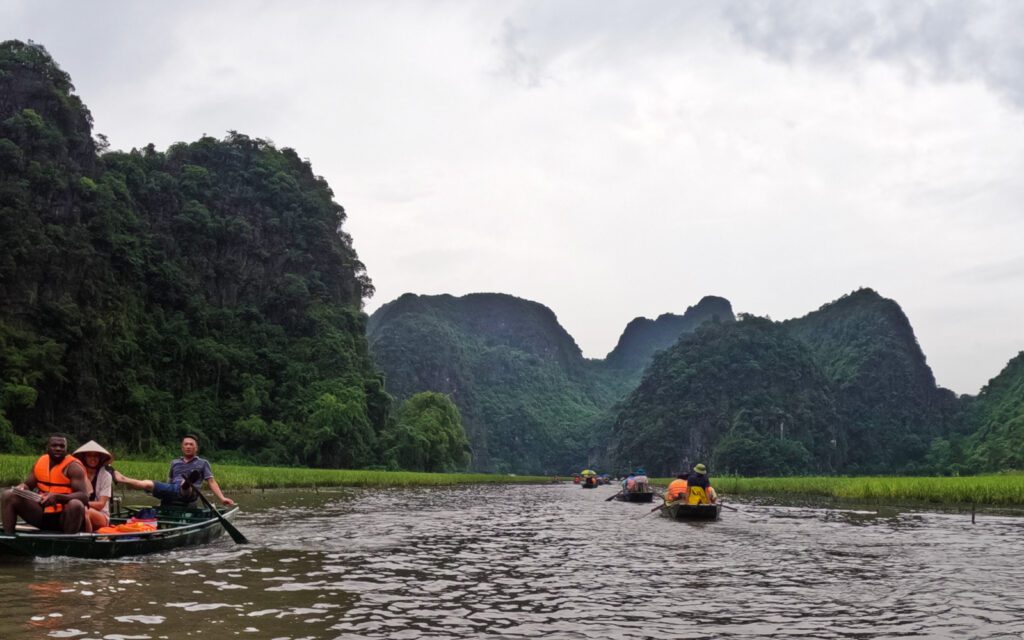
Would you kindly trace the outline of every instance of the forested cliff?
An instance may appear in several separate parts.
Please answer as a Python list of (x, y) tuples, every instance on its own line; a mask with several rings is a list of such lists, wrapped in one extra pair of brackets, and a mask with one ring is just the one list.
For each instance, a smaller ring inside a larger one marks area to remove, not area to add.
[(628, 323), (616, 346), (606, 357), (607, 365), (635, 377), (638, 383), (640, 374), (649, 363), (656, 352), (666, 349), (674, 345), (681, 335), (692, 332), (705, 321), (734, 321), (735, 317), (730, 302), (723, 298), (715, 296), (706, 296), (695, 305), (687, 308), (683, 315), (664, 313), (654, 320), (638, 317)]
[(959, 400), (950, 392), (937, 387), (907, 319), (898, 305), (869, 289), (861, 289), (801, 318), (781, 323), (749, 316), (734, 324), (706, 325), (659, 356), (614, 418), (609, 458), (618, 465), (658, 450), (659, 443), (673, 443), (650, 463), (659, 473), (671, 473), (687, 462), (710, 459), (718, 470), (750, 474), (921, 472), (928, 470), (927, 452), (934, 439), (953, 435), (961, 425)]
[(206, 448), (261, 462), (359, 466), (376, 461), (376, 438), (386, 426), (389, 402), (368, 354), (362, 300), (373, 288), (342, 226), (346, 217), (326, 183), (292, 150), (234, 133), (221, 141), (207, 137), (160, 152), (151, 146), (128, 152), (105, 152), (92, 138), (90, 114), (74, 92), (69, 78), (40, 46), (11, 41), (0, 47), (0, 450), (37, 450), (36, 437), (57, 429), (80, 440), (94, 438), (122, 450), (147, 451), (172, 446), (183, 431), (196, 431)]
[[(607, 408), (626, 394), (660, 342), (675, 342), (667, 335), (676, 330), (675, 339), (718, 313), (733, 319), (728, 300), (707, 298), (682, 316), (660, 317), (656, 333), (636, 329), (656, 324), (646, 319), (634, 320), (616, 348), (616, 362), (585, 359), (575, 341), (558, 322), (553, 312), (543, 305), (503, 294), (473, 294), (461, 297), (405, 295), (379, 308), (369, 320), (369, 336), (373, 355), (387, 376), (388, 390), (399, 399), (427, 389), (449, 394), (461, 410), (473, 451), (475, 468), (483, 470), (546, 473), (564, 472), (587, 462), (588, 452), (603, 449), (604, 430), (593, 427)], [(686, 320), (673, 324), (671, 318)]]
[(736, 321), (729, 301), (709, 295), (680, 315), (633, 319), (605, 360), (588, 360), (548, 307), (508, 295), (402, 296), (367, 318), (361, 308), (373, 287), (344, 227), (346, 216), (329, 187), (295, 151), (237, 133), (168, 147), (110, 151), (101, 135), (94, 140), (91, 117), (66, 75), (38, 44), (0, 43), (0, 452), (34, 452), (45, 433), (64, 430), (76, 440), (97, 439), (119, 452), (166, 453), (184, 432), (198, 433), (206, 450), (223, 459), (280, 464), (449, 470), (466, 468), (506, 472), (562, 473), (593, 463), (620, 470), (633, 463), (663, 474), (700, 459), (721, 471), (761, 474), (920, 472), (961, 473), (1024, 468), (1024, 354), (1020, 354), (973, 399), (938, 388), (903, 310), (870, 289), (857, 290), (803, 317), (780, 323), (747, 315)]

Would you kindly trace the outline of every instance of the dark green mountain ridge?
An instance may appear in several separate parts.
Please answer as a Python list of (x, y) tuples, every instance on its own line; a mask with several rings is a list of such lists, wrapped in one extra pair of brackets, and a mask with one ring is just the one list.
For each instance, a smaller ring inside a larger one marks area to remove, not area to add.
[(643, 364), (672, 328), (683, 332), (716, 314), (732, 316), (728, 302), (720, 298), (707, 298), (681, 316), (663, 316), (658, 322), (634, 320), (616, 349), (616, 367), (604, 361), (586, 359), (550, 309), (538, 303), (503, 294), (481, 293), (458, 297), (405, 295), (384, 305), (371, 316), (367, 331), (375, 360), (386, 373), (388, 389), (400, 399), (425, 389), (449, 394), (460, 409), (473, 450), (473, 466), (479, 470), (543, 473), (564, 472), (586, 462), (587, 452), (599, 447), (602, 432), (591, 427), (603, 412), (631, 388)]
[(959, 403), (953, 393), (937, 387), (905, 315), (896, 303), (869, 289), (860, 289), (801, 318), (779, 323), (748, 316), (734, 324), (706, 324), (655, 359), (639, 386), (619, 408), (614, 418), (609, 453), (610, 462), (620, 465), (666, 445), (671, 453), (660, 454), (651, 465), (662, 473), (671, 473), (688, 461), (713, 460), (719, 469), (747, 474), (916, 472), (922, 470), (930, 442), (954, 432), (959, 423)]

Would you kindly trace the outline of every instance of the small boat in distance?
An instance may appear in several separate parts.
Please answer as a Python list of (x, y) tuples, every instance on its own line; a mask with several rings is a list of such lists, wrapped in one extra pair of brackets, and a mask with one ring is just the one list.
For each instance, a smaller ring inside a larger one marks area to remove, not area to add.
[(652, 491), (634, 491), (632, 492), (624, 490), (615, 496), (616, 500), (625, 502), (646, 503), (652, 503), (656, 494)]
[[(153, 531), (110, 534), (88, 533), (67, 534), (40, 530), (21, 525), (14, 534), (0, 534), (0, 558), (65, 556), (79, 558), (102, 559), (148, 554), (188, 546), (206, 544), (221, 536), (224, 530), (219, 518), (206, 508), (179, 508), (153, 507), (156, 513), (157, 530)], [(141, 508), (125, 507), (126, 514), (119, 512), (111, 518), (111, 525), (125, 524)], [(220, 517), (229, 520), (239, 511), (237, 505), (219, 511)]]
[(588, 469), (581, 471), (582, 483), (582, 488), (587, 489), (593, 489), (597, 487), (599, 483), (596, 471)]
[(713, 521), (719, 519), (721, 508), (721, 504), (699, 504), (691, 505), (680, 503), (674, 503), (666, 506), (661, 509), (660, 514), (665, 517), (677, 520), (706, 521)]

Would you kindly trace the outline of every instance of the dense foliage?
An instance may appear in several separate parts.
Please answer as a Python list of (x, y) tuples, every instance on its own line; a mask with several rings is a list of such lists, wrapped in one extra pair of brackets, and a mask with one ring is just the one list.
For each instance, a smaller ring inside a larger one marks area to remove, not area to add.
[(861, 289), (824, 306), (807, 316), (783, 323), (790, 333), (810, 347), (835, 392), (836, 408), (849, 445), (849, 458), (844, 470), (857, 473), (918, 472), (925, 470), (924, 457), (932, 440), (952, 433), (957, 423), (958, 401), (953, 392), (938, 387), (907, 318), (897, 303), (882, 297), (871, 289)]
[(623, 468), (642, 463), (651, 474), (670, 475), (699, 462), (712, 462), (717, 472), (763, 475), (834, 471), (846, 455), (845, 443), (837, 432), (833, 400), (826, 381), (806, 347), (788, 335), (777, 323), (744, 315), (737, 323), (707, 323), (654, 359), (640, 385), (620, 407), (611, 435), (612, 465)]
[(706, 325), (657, 358), (637, 390), (617, 410), (610, 450), (613, 463), (642, 460), (658, 473), (669, 473), (686, 463), (710, 459), (718, 473), (733, 472), (749, 475), (781, 475), (816, 472), (864, 473), (941, 471), (928, 456), (930, 445), (957, 432), (959, 403), (952, 393), (937, 387), (904, 314), (895, 303), (866, 288), (844, 297), (803, 318), (783, 323), (748, 317), (735, 324)]
[(470, 461), (470, 448), (458, 409), (447, 396), (434, 392), (420, 392), (401, 404), (395, 422), (384, 434), (385, 457), (393, 468), (413, 471), (444, 472), (460, 471), (466, 469)]
[(0, 45), (0, 427), (0, 451), (36, 450), (36, 437), (57, 429), (83, 440), (92, 437), (119, 450), (152, 451), (175, 446), (181, 432), (197, 432), (207, 451), (249, 461), (359, 467), (379, 462), (379, 436), (387, 424), (390, 401), (368, 355), (362, 301), (373, 289), (342, 225), (346, 217), (326, 183), (293, 151), (233, 132), (224, 141), (206, 137), (189, 144), (101, 154), (91, 135), (91, 119), (66, 76), (39, 45), (7, 42)]
[(955, 465), (966, 457), (965, 471), (1024, 469), (1024, 352), (1020, 352), (1008, 364), (1001, 373), (990, 381), (970, 404), (967, 413), (970, 423), (979, 427), (969, 438), (953, 437), (935, 442), (930, 453), (940, 464)]
[(683, 315), (664, 313), (654, 320), (641, 317), (636, 318), (627, 325), (616, 346), (606, 357), (607, 366), (632, 374), (638, 384), (640, 375), (656, 353), (670, 347), (676, 343), (681, 335), (692, 332), (701, 324), (708, 321), (734, 321), (735, 317), (730, 302), (724, 298), (713, 296), (705, 296), (695, 305), (687, 308)]
[(598, 364), (585, 360), (575, 342), (558, 323), (553, 313), (542, 305), (501, 294), (473, 294), (458, 298), (450, 296), (417, 296), (409, 294), (381, 307), (369, 320), (369, 338), (375, 358), (387, 375), (389, 391), (401, 399), (426, 389), (448, 394), (460, 410), (473, 451), (473, 468), (490, 471), (528, 473), (555, 473), (586, 464), (586, 451), (594, 445), (588, 426), (622, 391)]

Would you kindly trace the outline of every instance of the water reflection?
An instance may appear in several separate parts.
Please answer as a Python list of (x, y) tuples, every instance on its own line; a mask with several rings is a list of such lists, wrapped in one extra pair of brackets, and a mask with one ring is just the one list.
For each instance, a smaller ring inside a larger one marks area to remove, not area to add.
[(739, 503), (717, 523), (680, 523), (647, 514), (650, 506), (603, 501), (614, 490), (583, 491), (572, 485), (256, 494), (244, 500), (245, 516), (236, 523), (254, 544), (236, 547), (228, 538), (208, 547), (119, 562), (56, 560), (0, 565), (0, 637), (7, 639), (50, 637), (105, 638), (218, 638), (237, 635), (264, 638), (611, 638), (1011, 638), (1024, 637), (1021, 518), (985, 516), (973, 527), (964, 515), (799, 504)]

